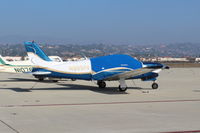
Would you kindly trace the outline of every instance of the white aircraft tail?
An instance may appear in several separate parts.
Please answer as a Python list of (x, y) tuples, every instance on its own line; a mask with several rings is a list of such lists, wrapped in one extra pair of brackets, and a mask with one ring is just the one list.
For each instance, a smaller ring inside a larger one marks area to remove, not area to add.
[(0, 64), (4, 65), (9, 64), (0, 54)]

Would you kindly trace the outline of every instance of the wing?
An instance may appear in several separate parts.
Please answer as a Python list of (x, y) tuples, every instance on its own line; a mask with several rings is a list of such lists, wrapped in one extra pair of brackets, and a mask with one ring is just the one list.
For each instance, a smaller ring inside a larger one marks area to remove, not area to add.
[(119, 74), (113, 75), (109, 77), (107, 77), (103, 80), (113, 80), (126, 79), (136, 76), (150, 72), (155, 71), (155, 69), (143, 68), (134, 70), (130, 71), (127, 71)]

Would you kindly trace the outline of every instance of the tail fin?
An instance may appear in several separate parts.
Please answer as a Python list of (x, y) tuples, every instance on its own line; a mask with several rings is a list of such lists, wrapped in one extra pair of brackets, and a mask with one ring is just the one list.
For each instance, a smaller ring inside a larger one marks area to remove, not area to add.
[(35, 54), (43, 60), (48, 61), (52, 61), (44, 52), (38, 45), (39, 44), (37, 44), (33, 41), (31, 42), (25, 42), (24, 44), (28, 55), (31, 54), (31, 55)]
[(4, 65), (8, 64), (7, 63), (0, 54), (0, 64)]

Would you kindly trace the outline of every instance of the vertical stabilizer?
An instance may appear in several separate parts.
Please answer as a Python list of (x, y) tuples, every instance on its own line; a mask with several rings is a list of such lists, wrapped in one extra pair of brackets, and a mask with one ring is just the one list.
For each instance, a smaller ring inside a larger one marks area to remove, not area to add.
[(33, 54), (38, 56), (39, 57), (43, 60), (48, 61), (52, 61), (44, 52), (39, 46), (40, 45), (36, 44), (33, 40), (32, 42), (25, 42), (24, 44), (28, 55), (33, 55)]
[(0, 54), (0, 64), (6, 65), (7, 63), (6, 62)]

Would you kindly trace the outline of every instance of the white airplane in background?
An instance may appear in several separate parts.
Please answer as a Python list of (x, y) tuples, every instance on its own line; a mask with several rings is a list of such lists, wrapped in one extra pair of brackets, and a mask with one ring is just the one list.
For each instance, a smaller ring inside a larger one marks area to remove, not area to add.
[(0, 54), (0, 72), (16, 73), (23, 73), (32, 72), (32, 70), (33, 62), (32, 64), (30, 60), (20, 61), (9, 61), (5, 60)]
[[(33, 64), (30, 60), (16, 61), (9, 61), (5, 60), (0, 54), (0, 72), (13, 73), (31, 73), (33, 68)], [(49, 57), (52, 61), (59, 62), (63, 62), (61, 58), (58, 56), (49, 56)], [(39, 76), (34, 77), (37, 78), (41, 81), (44, 80), (45, 77), (43, 76), (41, 77)], [(56, 82), (59, 79), (53, 80), (55, 79), (49, 79), (52, 80)]]
[(170, 68), (160, 63), (150, 62), (142, 62), (128, 55), (119, 55), (121, 54), (114, 55), (102, 56), (83, 60), (79, 61), (57, 62), (51, 61), (49, 58), (40, 48), (35, 42), (25, 42), (25, 47), (28, 55), (31, 61), (34, 65), (32, 72), (33, 76), (41, 76), (55, 78), (79, 79), (84, 80), (96, 80), (99, 87), (103, 88), (107, 87), (105, 81), (111, 81), (115, 80), (119, 81), (119, 91), (127, 91), (127, 86), (125, 80), (130, 79), (140, 79), (143, 81), (153, 81), (152, 88), (157, 89), (159, 85), (155, 82), (158, 76), (158, 74), (162, 69), (166, 69)]

